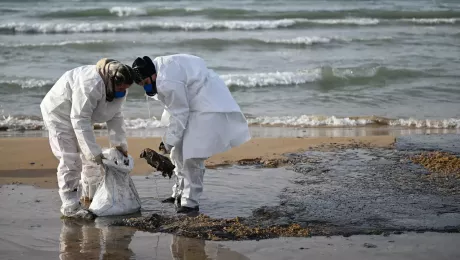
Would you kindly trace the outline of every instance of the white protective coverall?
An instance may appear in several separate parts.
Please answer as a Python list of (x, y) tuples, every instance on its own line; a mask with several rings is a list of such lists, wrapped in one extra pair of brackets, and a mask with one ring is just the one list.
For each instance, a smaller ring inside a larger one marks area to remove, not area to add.
[(121, 109), (126, 97), (115, 99), (111, 102), (106, 101), (106, 87), (96, 68), (96, 65), (89, 65), (76, 68), (66, 72), (54, 85), (44, 98), (40, 106), (44, 122), (49, 132), (49, 141), (53, 153), (59, 161), (57, 172), (59, 191), (62, 203), (61, 212), (65, 217), (79, 207), (79, 199), (77, 190), (81, 178), (84, 189), (85, 185), (94, 187), (101, 179), (101, 168), (92, 160), (102, 152), (101, 147), (97, 144), (93, 130), (93, 123), (107, 123), (109, 134), (109, 139), (112, 146), (120, 146), (127, 150), (127, 145), (123, 114)]
[(176, 165), (175, 172), (178, 180), (173, 189), (172, 197), (181, 196), (181, 206), (194, 207), (199, 205), (199, 199), (203, 190), (204, 160), (215, 154), (227, 151), (231, 148), (242, 144), (250, 140), (250, 136), (247, 121), (223, 80), (212, 70), (207, 68), (204, 60), (196, 56), (185, 54), (177, 54), (175, 55), (158, 57), (153, 60), (157, 73), (156, 84), (158, 93), (156, 98), (163, 103), (165, 110), (162, 116), (162, 122), (167, 124), (167, 129), (163, 137), (163, 142), (174, 147), (171, 152), (171, 160)]

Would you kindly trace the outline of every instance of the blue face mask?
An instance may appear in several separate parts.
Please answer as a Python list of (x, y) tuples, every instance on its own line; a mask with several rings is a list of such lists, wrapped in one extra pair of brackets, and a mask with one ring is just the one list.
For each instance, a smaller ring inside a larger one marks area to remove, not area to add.
[(156, 94), (153, 89), (153, 85), (151, 84), (147, 84), (143, 86), (145, 91), (148, 96), (154, 96)]
[(115, 91), (114, 96), (115, 99), (122, 98), (126, 95), (126, 91)]

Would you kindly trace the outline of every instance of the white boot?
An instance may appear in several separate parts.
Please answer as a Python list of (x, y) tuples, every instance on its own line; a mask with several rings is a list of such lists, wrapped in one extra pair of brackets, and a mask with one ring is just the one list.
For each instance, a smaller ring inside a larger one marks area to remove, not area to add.
[(66, 193), (65, 199), (60, 209), (61, 212), (64, 217), (73, 218), (80, 218), (84, 219), (91, 220), (95, 218), (95, 215), (89, 211), (83, 208), (82, 207), (78, 199), (78, 193), (76, 192)]

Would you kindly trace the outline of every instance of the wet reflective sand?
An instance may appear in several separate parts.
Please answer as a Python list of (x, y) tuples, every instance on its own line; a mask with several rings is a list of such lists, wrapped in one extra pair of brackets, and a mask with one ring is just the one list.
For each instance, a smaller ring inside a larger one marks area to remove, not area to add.
[[(110, 227), (106, 225), (114, 218), (99, 218), (94, 222), (61, 220), (59, 212), (59, 198), (56, 190), (42, 189), (19, 185), (5, 185), (0, 188), (0, 259), (161, 259), (217, 259), (347, 259), (457, 259), (460, 255), (458, 245), (459, 234), (426, 233), (422, 234), (411, 233), (399, 235), (376, 236), (290, 238), (274, 239), (257, 241), (223, 242), (205, 241), (163, 234), (155, 234), (138, 231), (124, 227)], [(280, 169), (263, 169), (232, 168), (209, 171), (207, 191), (202, 203), (205, 213), (218, 217), (250, 214), (251, 210), (265, 204), (279, 204), (278, 197), (281, 188), (290, 185), (284, 174), (297, 174)], [(161, 208), (156, 195), (169, 194), (170, 180), (150, 176), (148, 180), (144, 177), (135, 177), (135, 183), (144, 202), (145, 214), (161, 211), (173, 213), (173, 208), (168, 206)], [(218, 177), (226, 181), (224, 185), (210, 185), (213, 181), (217, 182)], [(265, 177), (261, 182), (261, 170)]]

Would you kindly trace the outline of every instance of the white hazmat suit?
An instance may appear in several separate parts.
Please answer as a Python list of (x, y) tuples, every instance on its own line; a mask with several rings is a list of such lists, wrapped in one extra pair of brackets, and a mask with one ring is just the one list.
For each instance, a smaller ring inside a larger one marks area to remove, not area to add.
[(101, 147), (97, 144), (93, 129), (93, 123), (102, 123), (106, 122), (109, 133), (109, 139), (112, 146), (122, 146), (127, 152), (127, 144), (123, 117), (121, 109), (126, 97), (114, 99), (110, 102), (106, 101), (106, 88), (103, 80), (97, 70), (96, 65), (88, 65), (75, 68), (66, 72), (54, 85), (44, 98), (40, 106), (44, 122), (49, 132), (49, 141), (53, 153), (59, 161), (59, 165), (57, 169), (57, 176), (60, 196), (62, 201), (61, 212), (66, 217), (79, 208), (79, 195), (77, 190), (81, 178), (83, 187), (88, 186), (93, 188), (92, 194), (96, 191), (94, 186), (100, 181), (100, 167), (94, 161), (95, 157), (102, 153)]
[(175, 174), (178, 180), (173, 189), (172, 197), (181, 196), (181, 205), (192, 208), (199, 205), (199, 199), (203, 190), (203, 178), (205, 170), (204, 163), (205, 159), (215, 154), (224, 152), (233, 147), (238, 146), (250, 140), (250, 136), (247, 121), (223, 80), (212, 70), (207, 68), (204, 60), (196, 56), (184, 54), (157, 57), (153, 60), (156, 70), (157, 99), (162, 102), (165, 109), (161, 120), (168, 126), (163, 138), (164, 143), (173, 147), (171, 153), (171, 160), (176, 165)]

